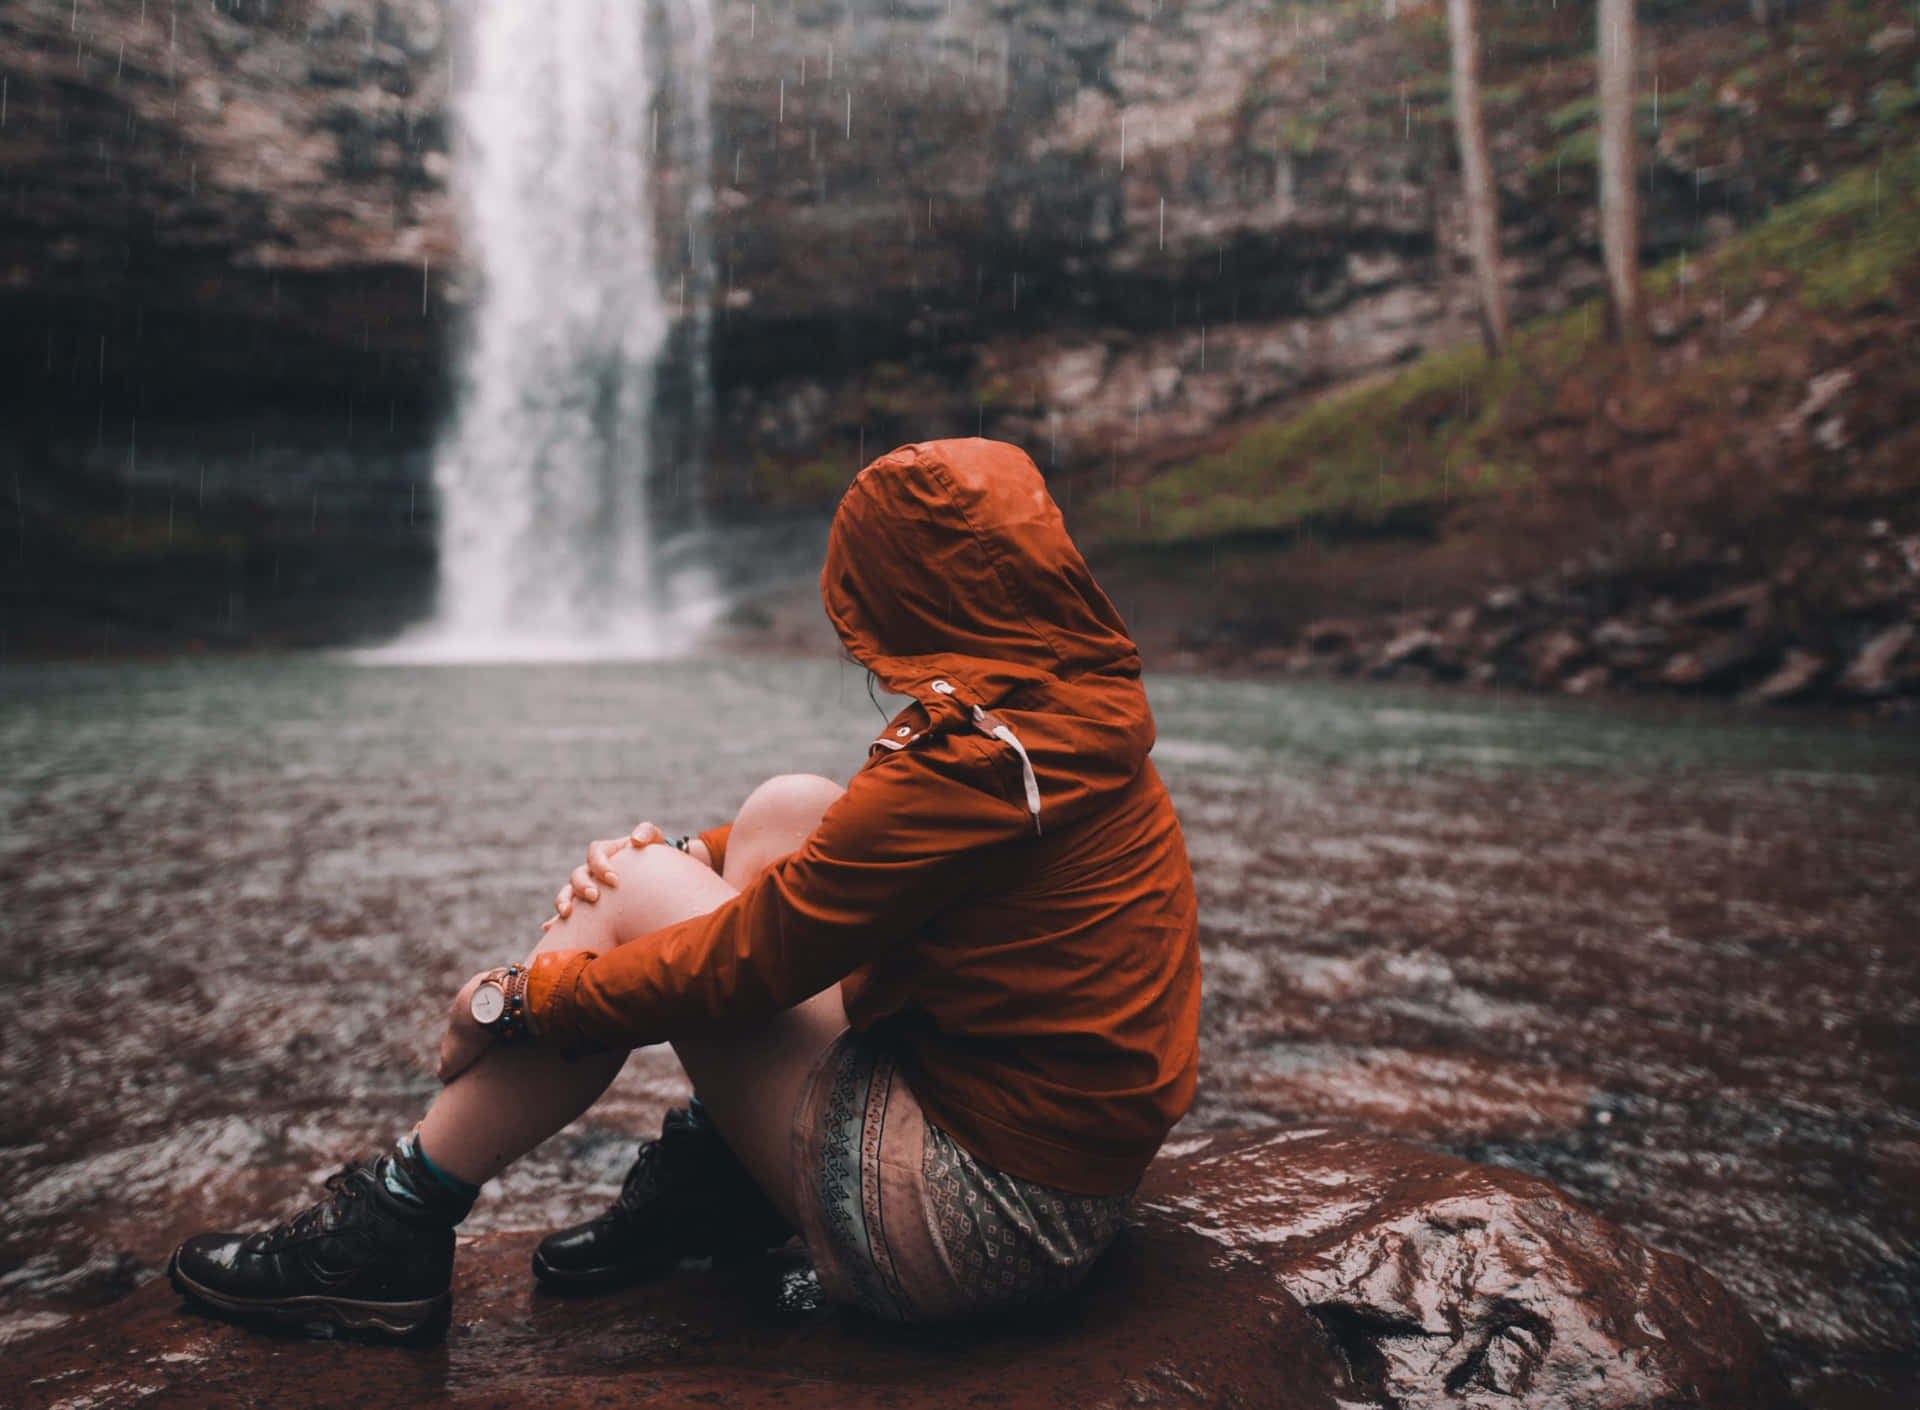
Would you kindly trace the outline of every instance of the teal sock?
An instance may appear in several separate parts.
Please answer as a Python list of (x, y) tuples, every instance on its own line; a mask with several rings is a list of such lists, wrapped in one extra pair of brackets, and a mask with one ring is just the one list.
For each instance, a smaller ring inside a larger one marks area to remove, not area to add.
[(462, 1180), (431, 1160), (418, 1139), (418, 1132), (409, 1132), (396, 1143), (391, 1157), (384, 1162), (383, 1183), (391, 1194), (423, 1210), (446, 1218), (450, 1224), (457, 1224), (466, 1217), (480, 1192), (480, 1187)]

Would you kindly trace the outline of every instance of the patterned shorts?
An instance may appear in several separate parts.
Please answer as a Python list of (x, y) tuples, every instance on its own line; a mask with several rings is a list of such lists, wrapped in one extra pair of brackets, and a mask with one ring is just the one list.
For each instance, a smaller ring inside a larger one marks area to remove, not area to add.
[(891, 1055), (857, 1033), (844, 1033), (820, 1058), (801, 1098), (794, 1126), (796, 1195), (804, 1236), (825, 1295), (896, 1323), (930, 1323), (1057, 1297), (1078, 1285), (1119, 1229), (1130, 1196), (1087, 1197), (1029, 1182), (984, 1165), (928, 1121)]

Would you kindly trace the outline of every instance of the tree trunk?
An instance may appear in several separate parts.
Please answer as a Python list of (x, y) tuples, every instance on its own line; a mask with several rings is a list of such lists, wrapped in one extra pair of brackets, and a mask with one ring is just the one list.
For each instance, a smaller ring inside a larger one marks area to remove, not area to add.
[(1598, 0), (1598, 53), (1600, 129), (1601, 232), (1608, 287), (1611, 328), (1627, 349), (1629, 365), (1636, 376), (1644, 371), (1646, 357), (1639, 254), (1639, 223), (1635, 169), (1634, 119), (1635, 19), (1634, 0)]
[(1478, 45), (1472, 0), (1447, 0), (1452, 60), (1454, 115), (1462, 168), (1470, 247), (1486, 337), (1491, 353), (1503, 352), (1510, 334), (1504, 286), (1500, 276), (1498, 210), (1481, 111), (1478, 78)]

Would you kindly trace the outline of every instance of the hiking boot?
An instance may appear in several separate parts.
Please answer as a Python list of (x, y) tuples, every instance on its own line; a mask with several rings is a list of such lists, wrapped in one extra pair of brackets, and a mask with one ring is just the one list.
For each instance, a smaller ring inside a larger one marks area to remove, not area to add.
[(678, 1108), (668, 1111), (659, 1138), (641, 1143), (618, 1197), (602, 1216), (546, 1236), (533, 1256), (533, 1271), (543, 1285), (554, 1291), (602, 1290), (662, 1275), (684, 1258), (752, 1256), (786, 1242), (795, 1233), (708, 1119)]
[(341, 1170), (326, 1180), (327, 1197), (282, 1224), (259, 1233), (207, 1233), (190, 1238), (174, 1251), (167, 1269), (171, 1283), (184, 1297), (221, 1316), (326, 1335), (339, 1331), (384, 1339), (432, 1338), (444, 1334), (451, 1313), (450, 1284), (454, 1242), (452, 1223), (400, 1199), (382, 1178), (391, 1155)]

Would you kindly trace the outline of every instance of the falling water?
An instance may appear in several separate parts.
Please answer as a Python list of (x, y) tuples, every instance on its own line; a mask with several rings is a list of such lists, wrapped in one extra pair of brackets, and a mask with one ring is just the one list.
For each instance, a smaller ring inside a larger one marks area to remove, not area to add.
[[(680, 258), (675, 290), (663, 294), (655, 231), (655, 162), (679, 158), (690, 172), (684, 239), (697, 245), (707, 213), (709, 0), (668, 0), (666, 16), (632, 0), (573, 0), (555, 7), (518, 0), (478, 0), (468, 13), (465, 86), (458, 99), (467, 256), (477, 275), (457, 421), (441, 446), (435, 473), (442, 501), (441, 589), (437, 619), (408, 645), (419, 654), (455, 657), (646, 656), (672, 651), (717, 610), (716, 593), (700, 568), (669, 569), (661, 548), (652, 457), (656, 376), (674, 317), (699, 313), (683, 347), (704, 361), (708, 260)], [(659, 119), (661, 73), (684, 85), (665, 133)], [(704, 391), (708, 377), (700, 366), (687, 379)], [(672, 53), (650, 53), (664, 35)]]

